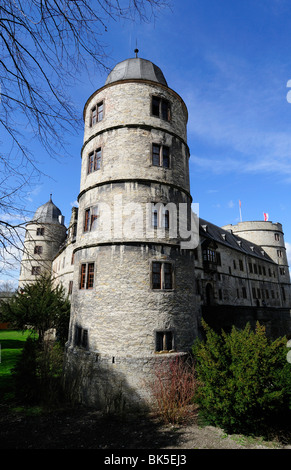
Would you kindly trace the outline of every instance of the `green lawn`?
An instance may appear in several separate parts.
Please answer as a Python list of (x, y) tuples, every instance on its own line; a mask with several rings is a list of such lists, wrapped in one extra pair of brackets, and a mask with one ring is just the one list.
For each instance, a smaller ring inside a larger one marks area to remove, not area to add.
[(31, 331), (26, 331), (0, 330), (0, 404), (4, 400), (10, 396), (13, 390), (12, 385), (11, 369), (14, 367), (20, 355), (25, 342), (27, 337), (31, 335)]

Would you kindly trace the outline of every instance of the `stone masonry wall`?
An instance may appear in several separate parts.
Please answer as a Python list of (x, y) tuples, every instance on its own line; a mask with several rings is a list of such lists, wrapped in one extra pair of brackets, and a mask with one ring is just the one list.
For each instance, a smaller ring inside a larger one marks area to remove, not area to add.
[[(116, 246), (112, 245), (81, 249), (75, 253), (75, 268), (79, 266), (84, 261), (95, 261), (95, 269), (94, 288), (90, 290), (79, 290), (79, 270), (75, 269), (74, 282), (74, 294), (72, 298), (72, 327), (77, 325), (88, 330), (88, 349), (115, 357), (125, 356), (130, 357), (148, 356), (155, 354), (155, 330), (173, 329), (174, 333), (176, 349), (180, 351), (186, 351), (190, 348), (197, 333), (197, 324), (195, 298), (193, 292), (194, 278), (193, 259), (191, 253), (186, 250), (182, 254), (179, 248), (170, 248), (158, 246), (144, 246), (124, 245)], [(173, 265), (174, 276), (173, 289), (168, 291), (162, 290), (153, 290), (151, 286), (151, 263), (154, 260), (170, 261)], [(70, 344), (74, 344), (74, 333), (72, 328)]]

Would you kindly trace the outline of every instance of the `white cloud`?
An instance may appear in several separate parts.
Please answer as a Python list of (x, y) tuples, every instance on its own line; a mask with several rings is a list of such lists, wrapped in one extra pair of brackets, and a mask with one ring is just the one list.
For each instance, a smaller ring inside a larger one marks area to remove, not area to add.
[(197, 154), (191, 156), (191, 161), (203, 168), (218, 174), (231, 172), (256, 174), (263, 173), (284, 175), (285, 180), (291, 182), (291, 136), (290, 132), (291, 104), (287, 103), (286, 97), (287, 93), (285, 75), (285, 70), (275, 70), (266, 64), (265, 68), (252, 70), (250, 65), (234, 57), (226, 57), (212, 56), (207, 58), (214, 69), (212, 80), (210, 84), (195, 82), (185, 96), (189, 113), (188, 138), (195, 141), (198, 137), (215, 148), (216, 154), (210, 157)]

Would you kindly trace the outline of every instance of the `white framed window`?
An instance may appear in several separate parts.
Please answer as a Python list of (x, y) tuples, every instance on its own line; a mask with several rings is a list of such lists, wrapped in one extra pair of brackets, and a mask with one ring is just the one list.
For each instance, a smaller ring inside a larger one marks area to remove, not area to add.
[(80, 267), (80, 280), (79, 287), (81, 290), (86, 289), (93, 289), (94, 285), (95, 266), (94, 262), (89, 262), (87, 263), (82, 263)]
[(87, 173), (89, 174), (101, 169), (101, 167), (102, 153), (101, 148), (99, 148), (95, 150), (88, 155), (88, 166)]
[(99, 122), (103, 119), (104, 115), (104, 105), (103, 101), (101, 101), (95, 105), (91, 110), (90, 119), (90, 125), (91, 127), (98, 122)]
[(84, 215), (84, 232), (92, 231), (92, 230), (96, 229), (98, 225), (99, 212), (99, 208), (98, 206), (94, 206), (86, 209)]

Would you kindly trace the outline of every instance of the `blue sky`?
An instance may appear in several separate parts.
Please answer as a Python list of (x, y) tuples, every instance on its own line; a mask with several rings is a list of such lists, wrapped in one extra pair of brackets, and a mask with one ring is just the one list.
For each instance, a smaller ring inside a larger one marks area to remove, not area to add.
[[(229, 223), (236, 224), (239, 220), (239, 200), (241, 200), (243, 220), (263, 220), (263, 212), (269, 213), (269, 220), (282, 223), (287, 247), (291, 247), (290, 191), (291, 187), (291, 103), (287, 102), (288, 82), (291, 78), (291, 53), (290, 49), (291, 7), (289, 0), (172, 0), (172, 9), (161, 11), (154, 23), (138, 24), (123, 22), (109, 24), (102, 40), (108, 45), (109, 67), (133, 55), (136, 44), (139, 49), (139, 56), (152, 61), (162, 69), (170, 88), (174, 89), (184, 100), (189, 111), (188, 132), (188, 143), (191, 154), (190, 160), (191, 192), (194, 202), (199, 203), (199, 216), (221, 226)], [(84, 135), (82, 131), (77, 135), (68, 137), (69, 156), (57, 161), (50, 159), (40, 147), (33, 143), (41, 168), (48, 176), (40, 179), (27, 195), (27, 208), (33, 212), (53, 194), (53, 200), (65, 216), (65, 221), (69, 223), (71, 208), (79, 194), (80, 170), (81, 165), (80, 152)], [(106, 74), (95, 73), (91, 67), (88, 74), (80, 77), (81, 82), (70, 90), (72, 100), (81, 114), (87, 98), (97, 89), (104, 85)]]

